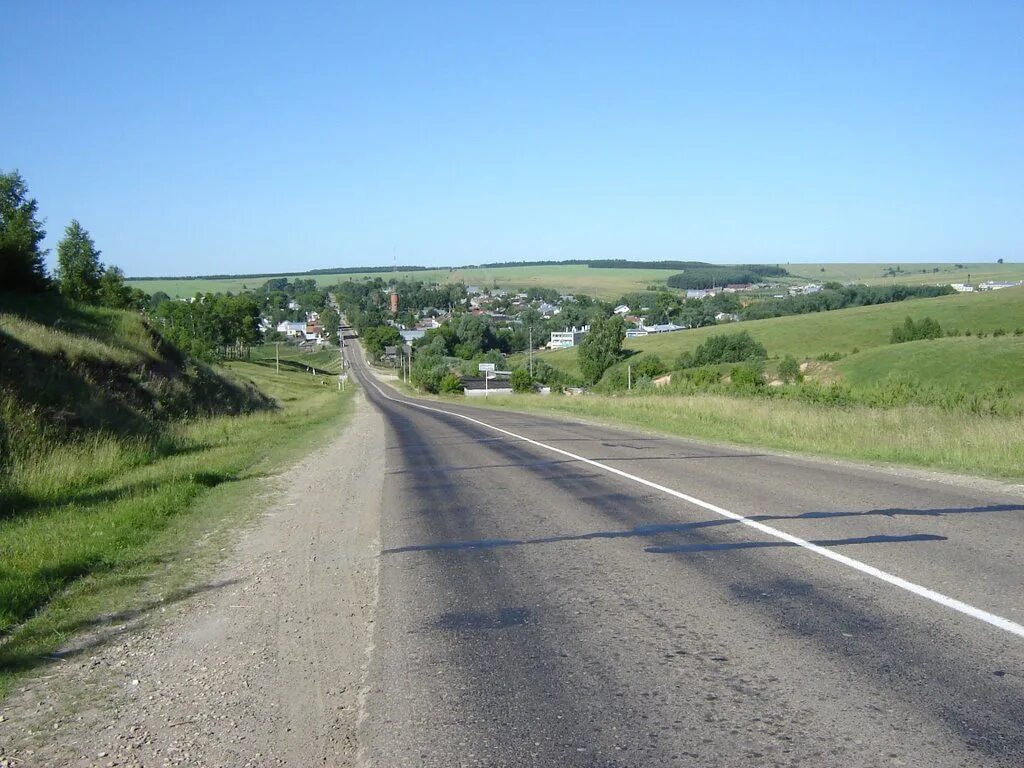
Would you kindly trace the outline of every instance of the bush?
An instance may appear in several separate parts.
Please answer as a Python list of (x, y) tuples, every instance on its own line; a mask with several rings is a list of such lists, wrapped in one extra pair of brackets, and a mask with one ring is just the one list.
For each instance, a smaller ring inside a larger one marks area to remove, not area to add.
[(1005, 329), (1001, 328), (997, 328), (992, 333), (993, 337), (1000, 337), (1006, 334), (1006, 333)]
[(639, 356), (635, 361), (628, 362), (632, 367), (634, 380), (643, 377), (647, 377), (652, 379), (666, 372), (667, 368), (659, 357), (653, 353), (647, 353)]
[(628, 387), (628, 373), (626, 364), (616, 364), (605, 371), (600, 380), (595, 386), (595, 389), (600, 392), (612, 392), (626, 390)]
[(687, 350), (680, 353), (676, 359), (675, 364), (675, 368), (679, 370), (683, 370), (694, 367), (695, 364), (694, 359), (694, 355), (692, 351)]
[(439, 393), (443, 377), (450, 372), (443, 358), (433, 355), (421, 355), (414, 360), (411, 372), (410, 380), (413, 385), (430, 393)]
[(514, 392), (519, 393), (529, 393), (534, 391), (534, 383), (529, 371), (525, 368), (518, 368), (513, 371), (511, 375), (511, 385)]
[(694, 354), (694, 364), (698, 366), (723, 363), (741, 362), (754, 359), (763, 359), (767, 357), (765, 346), (753, 339), (747, 331), (736, 333), (713, 335), (698, 346)]
[(733, 367), (730, 373), (731, 382), (734, 387), (746, 389), (758, 388), (764, 386), (763, 372), (761, 366), (751, 362), (747, 362)]
[(817, 356), (816, 360), (824, 362), (835, 362), (842, 359), (844, 357), (843, 353), (837, 352), (827, 352)]
[(926, 317), (916, 322), (908, 316), (902, 326), (894, 326), (891, 333), (890, 342), (894, 344), (920, 340), (940, 338), (943, 334), (940, 324), (930, 317)]
[(778, 372), (780, 379), (786, 383), (790, 383), (794, 381), (802, 381), (803, 378), (798, 361), (790, 355), (786, 355), (780, 363), (778, 367)]
[(449, 371), (441, 377), (438, 386), (438, 391), (443, 394), (463, 394), (463, 385), (460, 379), (453, 373)]
[(721, 383), (722, 373), (714, 367), (702, 366), (686, 372), (685, 377), (688, 381), (698, 388), (706, 388)]

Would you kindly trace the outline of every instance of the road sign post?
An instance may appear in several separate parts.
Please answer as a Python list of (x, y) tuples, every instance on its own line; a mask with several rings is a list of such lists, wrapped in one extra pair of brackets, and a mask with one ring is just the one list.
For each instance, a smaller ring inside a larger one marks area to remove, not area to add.
[(489, 374), (493, 374), (496, 369), (496, 365), (493, 363), (478, 363), (478, 370), (484, 374), (485, 390), (485, 399), (488, 395), (488, 382), (491, 377)]

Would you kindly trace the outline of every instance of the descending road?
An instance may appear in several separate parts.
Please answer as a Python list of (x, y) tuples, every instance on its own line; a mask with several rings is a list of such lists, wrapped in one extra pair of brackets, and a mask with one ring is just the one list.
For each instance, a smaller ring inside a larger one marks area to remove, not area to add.
[(941, 766), (1024, 766), (1024, 554), (1024, 494), (830, 463), (807, 461), (544, 418), (405, 398), (378, 382), (353, 354), (353, 370), (387, 425), (379, 591), (373, 651), (359, 739), (364, 762), (379, 766)]

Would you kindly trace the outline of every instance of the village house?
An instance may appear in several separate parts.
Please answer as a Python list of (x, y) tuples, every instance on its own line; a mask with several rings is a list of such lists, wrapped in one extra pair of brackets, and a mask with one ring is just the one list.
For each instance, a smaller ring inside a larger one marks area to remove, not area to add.
[(562, 332), (552, 332), (548, 346), (549, 349), (562, 349), (571, 348), (577, 346), (582, 338), (590, 329), (590, 325), (586, 325), (578, 329), (574, 326), (571, 330), (567, 328)]

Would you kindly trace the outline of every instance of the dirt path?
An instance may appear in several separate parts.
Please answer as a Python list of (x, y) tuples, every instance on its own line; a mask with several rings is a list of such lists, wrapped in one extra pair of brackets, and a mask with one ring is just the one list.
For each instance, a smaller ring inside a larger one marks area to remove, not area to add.
[(129, 633), (36, 681), (0, 705), (0, 766), (287, 766), (353, 765), (361, 685), (369, 651), (375, 599), (380, 503), (384, 469), (383, 429), (380, 415), (360, 396), (353, 419), (337, 439), (287, 472), (270, 507), (208, 583), (197, 586), (195, 595), (167, 610), (166, 619)]

